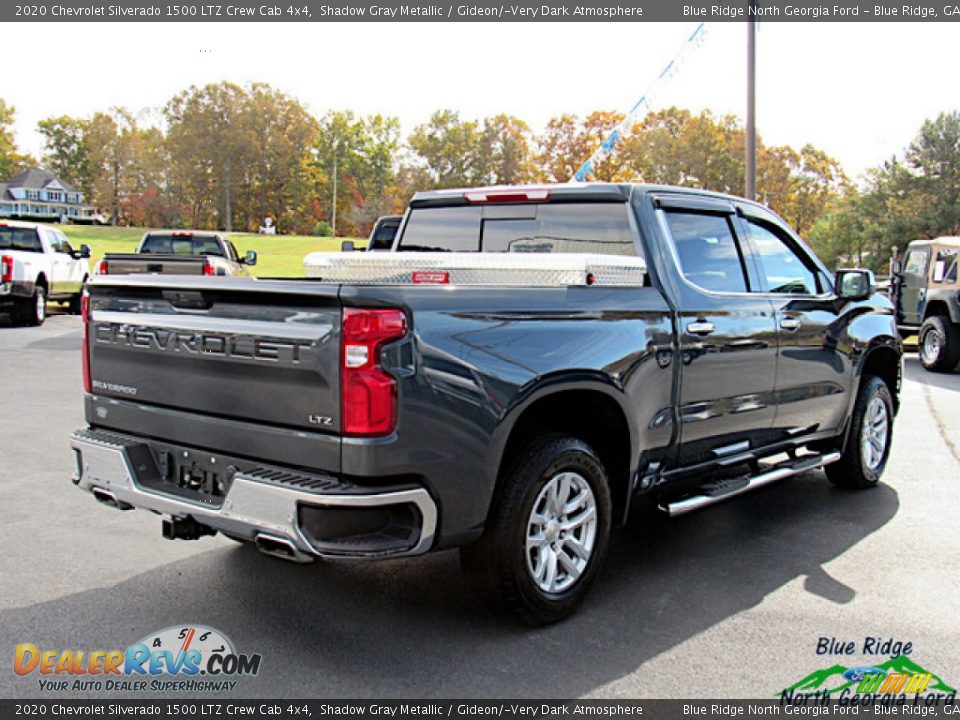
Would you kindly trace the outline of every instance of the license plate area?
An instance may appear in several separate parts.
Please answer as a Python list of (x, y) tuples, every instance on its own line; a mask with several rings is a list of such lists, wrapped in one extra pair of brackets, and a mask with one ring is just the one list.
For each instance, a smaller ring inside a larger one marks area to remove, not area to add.
[(230, 487), (234, 475), (239, 471), (238, 467), (222, 456), (187, 448), (158, 443), (139, 443), (127, 447), (128, 456), (134, 467), (138, 484), (144, 488), (214, 507), (220, 507)]

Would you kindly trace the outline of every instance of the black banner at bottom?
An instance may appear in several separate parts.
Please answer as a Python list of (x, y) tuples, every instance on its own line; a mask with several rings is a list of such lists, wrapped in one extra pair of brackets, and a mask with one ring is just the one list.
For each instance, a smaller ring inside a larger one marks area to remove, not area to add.
[(600, 718), (604, 720), (627, 718), (666, 720), (693, 718), (865, 718), (869, 717), (960, 718), (960, 709), (955, 694), (944, 696), (853, 696), (847, 701), (814, 697), (762, 700), (572, 700), (568, 701), (546, 700), (391, 700), (369, 701), (345, 700), (141, 700), (0, 700), (0, 719), (19, 718), (103, 717), (108, 718), (138, 717), (190, 719), (269, 718), (284, 720), (299, 718), (356, 718), (364, 720), (402, 720), (496, 718), (503, 720), (526, 720), (534, 718)]

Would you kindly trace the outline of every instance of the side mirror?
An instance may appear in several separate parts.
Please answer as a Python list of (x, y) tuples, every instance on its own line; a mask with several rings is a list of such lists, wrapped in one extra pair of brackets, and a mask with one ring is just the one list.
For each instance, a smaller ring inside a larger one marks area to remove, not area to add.
[(256, 266), (258, 258), (257, 252), (253, 250), (248, 250), (245, 255), (244, 264), (251, 266)]
[(872, 271), (864, 269), (841, 269), (836, 272), (835, 281), (835, 288), (838, 298), (854, 301), (867, 299), (876, 292), (877, 288), (875, 279)]
[(91, 250), (90, 246), (86, 244), (82, 244), (80, 247), (79, 257), (84, 259), (91, 258)]
[(344, 240), (341, 245), (341, 252), (352, 252), (356, 250), (354, 241), (350, 240)]

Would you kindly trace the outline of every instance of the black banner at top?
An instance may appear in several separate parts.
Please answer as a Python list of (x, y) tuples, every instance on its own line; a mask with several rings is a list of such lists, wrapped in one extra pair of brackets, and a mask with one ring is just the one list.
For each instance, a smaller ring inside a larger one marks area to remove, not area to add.
[(756, 3), (719, 0), (510, 0), (503, 2), (491, 0), (273, 0), (176, 1), (160, 0), (30, 0), (0, 3), (0, 22), (111, 22), (134, 21), (183, 22), (325, 22), (352, 21), (395, 22), (517, 22), (586, 21), (591, 22), (742, 21), (753, 18), (766, 22), (906, 21), (913, 22), (948, 22), (960, 20), (960, 0), (922, 0), (904, 3), (868, 0), (840, 0), (834, 2), (811, 0), (764, 0)]

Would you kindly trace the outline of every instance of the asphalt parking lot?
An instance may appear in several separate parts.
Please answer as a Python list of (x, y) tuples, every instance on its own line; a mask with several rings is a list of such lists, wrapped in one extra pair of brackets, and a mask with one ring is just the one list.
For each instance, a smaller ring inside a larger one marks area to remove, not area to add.
[(533, 631), (482, 613), (462, 580), (456, 552), (377, 564), (300, 566), (276, 560), (220, 537), (176, 543), (160, 537), (160, 518), (143, 512), (119, 512), (96, 503), (69, 483), (74, 461), (66, 439), (82, 423), (79, 318), (56, 314), (41, 328), (13, 328), (0, 318), (0, 510), (0, 698), (40, 697), (36, 675), (24, 679), (12, 673), (13, 646), (28, 641), (49, 649), (113, 649), (169, 626), (197, 622), (223, 630), (241, 651), (264, 656), (260, 675), (242, 680), (233, 697), (675, 697), (768, 698), (814, 670), (832, 665), (885, 659), (817, 656), (817, 641), (824, 636), (859, 644), (869, 635), (913, 643), (912, 659), (956, 687), (960, 684), (960, 375), (929, 375), (908, 355), (902, 408), (896, 424), (893, 454), (881, 486), (859, 494), (834, 490), (820, 472), (812, 472), (672, 522), (655, 534), (615, 537), (608, 566), (579, 615), (557, 626)]

